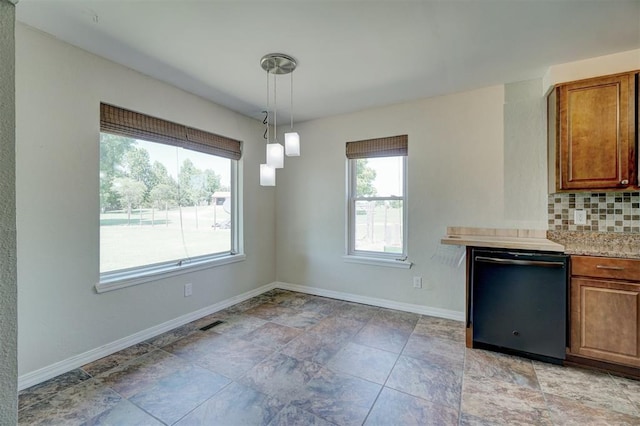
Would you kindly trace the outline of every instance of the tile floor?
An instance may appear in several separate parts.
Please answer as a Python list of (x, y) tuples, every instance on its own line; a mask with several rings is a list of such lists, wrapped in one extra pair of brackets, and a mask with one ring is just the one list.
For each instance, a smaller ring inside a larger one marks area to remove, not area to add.
[[(23, 425), (231, 425), (482, 425), (509, 424), (562, 425), (567, 424), (640, 425), (640, 382), (586, 370), (562, 367), (465, 347), (463, 323), (281, 290), (274, 290), (22, 391), (19, 397), (19, 423)], [(225, 322), (206, 331), (199, 329), (217, 319)]]

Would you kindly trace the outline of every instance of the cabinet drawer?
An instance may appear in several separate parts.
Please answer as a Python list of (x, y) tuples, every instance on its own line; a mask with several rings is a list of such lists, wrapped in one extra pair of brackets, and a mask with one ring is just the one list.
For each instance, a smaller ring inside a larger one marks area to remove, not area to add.
[(571, 256), (571, 271), (572, 276), (579, 276), (603, 278), (616, 279), (621, 279), (633, 281), (640, 281), (640, 260), (585, 256)]

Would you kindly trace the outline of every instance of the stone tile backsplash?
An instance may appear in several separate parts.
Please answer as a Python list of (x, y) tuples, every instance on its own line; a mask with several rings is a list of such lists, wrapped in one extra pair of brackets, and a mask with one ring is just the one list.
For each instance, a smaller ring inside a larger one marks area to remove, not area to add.
[[(548, 195), (548, 229), (558, 231), (586, 231), (632, 233), (640, 233), (640, 192), (618, 192), (616, 193), (561, 193)], [(578, 209), (586, 210), (586, 225), (575, 225), (573, 212)]]

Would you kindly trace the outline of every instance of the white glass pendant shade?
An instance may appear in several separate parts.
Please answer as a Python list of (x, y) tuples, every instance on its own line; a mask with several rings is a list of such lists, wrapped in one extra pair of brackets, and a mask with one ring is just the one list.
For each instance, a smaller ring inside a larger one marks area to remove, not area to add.
[(282, 168), (284, 167), (284, 148), (281, 144), (277, 143), (271, 143), (266, 145), (266, 164), (275, 169)]
[(266, 164), (260, 164), (260, 186), (276, 186), (276, 172), (274, 168)]
[(290, 132), (284, 134), (285, 140), (285, 152), (287, 156), (300, 156), (300, 140), (298, 132)]

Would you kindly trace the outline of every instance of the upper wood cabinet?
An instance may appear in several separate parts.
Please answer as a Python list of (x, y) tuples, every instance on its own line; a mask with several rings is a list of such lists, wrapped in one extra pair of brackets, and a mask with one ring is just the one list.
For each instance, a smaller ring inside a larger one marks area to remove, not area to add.
[(549, 163), (549, 180), (550, 192), (636, 189), (638, 185), (637, 176), (636, 144), (637, 126), (636, 104), (637, 88), (637, 72), (595, 78), (557, 85), (548, 97)]

